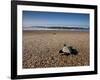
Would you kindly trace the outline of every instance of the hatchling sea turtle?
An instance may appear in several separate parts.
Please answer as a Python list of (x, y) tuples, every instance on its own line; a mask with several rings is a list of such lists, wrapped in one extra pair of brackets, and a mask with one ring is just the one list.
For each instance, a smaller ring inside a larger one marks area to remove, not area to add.
[(74, 48), (72, 46), (68, 46), (65, 44), (64, 43), (64, 47), (58, 52), (62, 54), (68, 55), (72, 54), (73, 55), (77, 55), (78, 53), (78, 51)]

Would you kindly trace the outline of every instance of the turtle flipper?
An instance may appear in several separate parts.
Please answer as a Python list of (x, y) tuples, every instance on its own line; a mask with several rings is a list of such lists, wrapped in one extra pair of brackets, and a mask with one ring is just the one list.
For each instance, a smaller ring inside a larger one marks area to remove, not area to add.
[(78, 53), (77, 49), (75, 49), (71, 46), (67, 47), (69, 48), (71, 54), (75, 55), (79, 54)]
[(60, 49), (59, 53), (63, 53), (62, 49), (61, 51)]

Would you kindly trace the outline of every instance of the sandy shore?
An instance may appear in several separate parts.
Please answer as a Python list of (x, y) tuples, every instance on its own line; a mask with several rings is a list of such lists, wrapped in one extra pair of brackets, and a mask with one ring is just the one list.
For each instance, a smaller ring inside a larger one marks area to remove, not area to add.
[[(53, 67), (57, 67), (74, 66), (84, 66), (89, 65), (89, 32), (84, 32), (68, 31), (23, 31), (23, 68), (36, 68)], [(77, 55), (71, 55), (67, 56), (65, 55), (61, 55), (59, 54), (59, 50), (61, 50), (64, 44), (67, 44), (69, 46), (71, 45), (72, 46), (78, 50), (79, 54)]]

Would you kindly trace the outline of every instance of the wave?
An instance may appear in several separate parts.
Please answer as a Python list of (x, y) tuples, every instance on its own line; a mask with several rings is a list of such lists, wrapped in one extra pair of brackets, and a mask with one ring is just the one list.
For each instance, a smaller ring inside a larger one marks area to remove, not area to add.
[(31, 27), (27, 28), (23, 28), (24, 31), (28, 31), (37, 30), (54, 30), (59, 31), (57, 30), (66, 31), (89, 31), (89, 29), (87, 28), (69, 28), (71, 29), (65, 28), (34, 28)]

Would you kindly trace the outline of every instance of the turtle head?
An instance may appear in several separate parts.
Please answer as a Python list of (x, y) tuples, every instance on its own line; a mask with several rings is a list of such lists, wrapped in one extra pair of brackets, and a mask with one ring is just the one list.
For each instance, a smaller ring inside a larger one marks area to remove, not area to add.
[(67, 46), (65, 43), (64, 46)]

